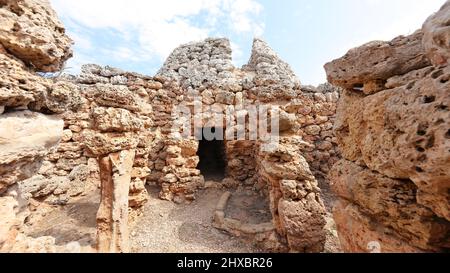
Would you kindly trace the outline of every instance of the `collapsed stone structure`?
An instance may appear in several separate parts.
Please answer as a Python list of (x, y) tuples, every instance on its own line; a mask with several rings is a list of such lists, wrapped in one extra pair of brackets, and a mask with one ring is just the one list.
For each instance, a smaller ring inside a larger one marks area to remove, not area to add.
[[(45, 78), (35, 72), (54, 72), (61, 69), (65, 60), (71, 56), (70, 40), (46, 1), (1, 1), (2, 25), (0, 35), (2, 66), (2, 81), (0, 99), (2, 114), (0, 118), (3, 153), (1, 165), (1, 207), (9, 217), (3, 220), (0, 246), (3, 251), (35, 251), (26, 247), (33, 238), (24, 238), (22, 227), (25, 216), (18, 216), (29, 202), (56, 205), (64, 205), (86, 192), (101, 188), (100, 208), (97, 215), (97, 252), (128, 252), (128, 224), (133, 222), (148, 197), (145, 186), (148, 182), (161, 186), (160, 198), (178, 202), (194, 200), (196, 192), (206, 186), (204, 174), (199, 168), (201, 157), (199, 140), (194, 137), (181, 138), (183, 119), (173, 113), (179, 105), (190, 109), (202, 103), (198, 116), (192, 116), (185, 124), (193, 124), (193, 133), (212, 128), (226, 132), (249, 131), (232, 122), (230, 127), (214, 118), (214, 113), (224, 113), (233, 108), (234, 119), (248, 119), (250, 114), (247, 107), (267, 104), (271, 108), (280, 108), (280, 145), (270, 151), (260, 148), (267, 144), (258, 139), (226, 140), (222, 143), (224, 167), (223, 174), (226, 186), (241, 186), (256, 190), (269, 197), (273, 219), (261, 240), (272, 250), (311, 252), (322, 251), (324, 243), (325, 210), (315, 175), (324, 175), (338, 158), (332, 131), (333, 119), (339, 94), (335, 88), (325, 85), (319, 90), (302, 87), (291, 69), (262, 40), (255, 40), (250, 63), (239, 70), (232, 65), (230, 42), (225, 39), (208, 39), (203, 42), (187, 44), (176, 49), (154, 78), (109, 67), (84, 65), (79, 76), (59, 75)], [(49, 238), (37, 239), (46, 246), (44, 251), (63, 251)], [(80, 251), (81, 247), (71, 245), (68, 251)], [(16, 202), (25, 201), (19, 209)]]
[[(54, 114), (59, 114), (70, 108), (75, 109), (81, 105), (76, 92), (65, 90), (62, 85), (37, 75), (36, 71), (49, 72), (58, 71), (72, 54), (70, 47), (72, 42), (65, 34), (63, 27), (46, 1), (0, 1), (0, 138), (0, 252), (62, 252), (81, 251), (81, 247), (76, 244), (65, 246), (56, 246), (54, 238), (48, 237), (32, 238), (20, 233), (25, 218), (29, 215), (27, 194), (23, 194), (22, 187), (18, 184), (38, 173), (46, 156), (58, 147), (62, 135), (64, 123), (62, 119)], [(45, 189), (33, 181), (25, 186), (29, 191), (44, 194)], [(55, 177), (50, 183), (55, 189), (61, 183)], [(70, 188), (60, 189), (65, 192), (72, 191)]]
[[(331, 168), (330, 182), (339, 199), (334, 214), (344, 251), (368, 251), (379, 243), (382, 251), (447, 251), (449, 247), (448, 176), (449, 156), (449, 90), (448, 1), (441, 11), (429, 18), (421, 30), (408, 37), (399, 37), (390, 42), (373, 42), (351, 51), (344, 57), (325, 65), (330, 83), (317, 87), (302, 86), (290, 67), (262, 40), (256, 39), (248, 65), (237, 69), (232, 63), (230, 42), (226, 39), (212, 39), (183, 45), (174, 50), (158, 73), (152, 77), (108, 67), (85, 65), (78, 76), (60, 75), (60, 71), (71, 54), (71, 42), (47, 1), (25, 0), (0, 0), (0, 242), (0, 252), (128, 252), (128, 227), (134, 224), (148, 198), (146, 184), (160, 187), (160, 198), (178, 203), (194, 201), (199, 190), (219, 184), (230, 189), (219, 200), (213, 219), (215, 227), (254, 241), (271, 251), (321, 252), (325, 241), (325, 209), (318, 180), (327, 184), (326, 178)], [(57, 245), (53, 237), (33, 238), (27, 235), (26, 218), (32, 213), (29, 208), (47, 205), (60, 206), (77, 201), (81, 195), (100, 189), (96, 245), (82, 246), (77, 243)], [(272, 218), (268, 223), (250, 224), (230, 219), (225, 214), (227, 203), (236, 187), (256, 191), (268, 200)], [(223, 141), (205, 139), (200, 136), (215, 132), (227, 136)], [(258, 128), (266, 129), (252, 135), (255, 124), (248, 121), (259, 116)], [(279, 131), (279, 137), (270, 139), (271, 132)], [(278, 127), (270, 122), (279, 119)], [(341, 90), (331, 84), (344, 88), (341, 99)]]
[(336, 136), (344, 158), (335, 165), (330, 174), (331, 186), (339, 197), (334, 214), (343, 250), (349, 252), (367, 252), (372, 250), (386, 252), (419, 252), (448, 251), (450, 244), (450, 216), (449, 212), (450, 164), (450, 114), (449, 110), (450, 96), (449, 36), (450, 2), (446, 2), (440, 11), (430, 17), (424, 24), (422, 29), (407, 37), (401, 36), (389, 42), (373, 42), (351, 50), (343, 57), (324, 65), (330, 82), (345, 89), (339, 103), (335, 128)]

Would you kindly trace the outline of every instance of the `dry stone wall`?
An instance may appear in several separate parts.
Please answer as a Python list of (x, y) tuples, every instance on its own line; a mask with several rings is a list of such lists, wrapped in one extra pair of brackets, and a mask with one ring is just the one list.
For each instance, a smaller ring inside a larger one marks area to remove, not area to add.
[(448, 64), (449, 49), (448, 45), (450, 2), (446, 2), (440, 11), (430, 17), (425, 23), (423, 29), (407, 37), (401, 36), (390, 42), (373, 42), (351, 50), (343, 57), (325, 65), (330, 82), (345, 89), (339, 102), (335, 127), (336, 136), (344, 158), (335, 165), (330, 175), (331, 184), (339, 199), (334, 213), (343, 249), (350, 252), (366, 252), (370, 251), (397, 252), (448, 251), (450, 224), (449, 210), (450, 166), (449, 142), (450, 114), (449, 110), (450, 96), (450, 68)]
[[(52, 179), (58, 174), (59, 180), (69, 176), (69, 185), (74, 182), (70, 178), (83, 176), (88, 179), (74, 179), (80, 192), (59, 194), (61, 190), (56, 190), (47, 195), (46, 201), (64, 203), (71, 197), (98, 186), (102, 171), (96, 159), (116, 152), (136, 150), (129, 190), (129, 206), (139, 209), (148, 198), (145, 188), (145, 183), (155, 183), (161, 186), (160, 198), (174, 201), (193, 200), (197, 191), (204, 187), (206, 181), (197, 166), (199, 162), (198, 149), (200, 143), (193, 137), (181, 140), (177, 138), (179, 132), (173, 130), (180, 121), (174, 114), (174, 108), (181, 105), (193, 110), (201, 102), (200, 116), (190, 116), (191, 131), (199, 127), (213, 127), (224, 128), (225, 132), (242, 129), (236, 126), (228, 128), (214, 119), (214, 113), (226, 113), (231, 106), (239, 116), (248, 117), (248, 105), (281, 105), (280, 126), (285, 142), (293, 135), (301, 144), (290, 148), (306, 158), (301, 166), (310, 175), (309, 162), (315, 175), (325, 174), (332, 164), (338, 160), (339, 154), (335, 148), (332, 127), (339, 90), (327, 84), (319, 88), (301, 87), (291, 70), (283, 72), (278, 70), (288, 68), (263, 41), (256, 40), (251, 63), (242, 70), (235, 68), (231, 63), (231, 49), (227, 39), (209, 39), (203, 42), (184, 45), (174, 51), (158, 74), (152, 77), (126, 72), (116, 68), (84, 65), (79, 76), (61, 76), (65, 86), (70, 85), (80, 93), (81, 108), (63, 113), (65, 123), (63, 140), (58, 150), (46, 158), (48, 177)], [(225, 140), (227, 178), (224, 183), (231, 186), (243, 185), (270, 194), (269, 180), (262, 178), (261, 161), (259, 157), (260, 142), (247, 140)], [(294, 236), (301, 237), (301, 232), (299, 228), (297, 233), (290, 237), (292, 249), (299, 251), (316, 251), (323, 241), (321, 236), (310, 248), (307, 240), (302, 244), (294, 242)], [(314, 211), (321, 219), (324, 211), (319, 192), (311, 188), (317, 195), (317, 206)], [(276, 83), (272, 89), (266, 86), (270, 73), (277, 75), (271, 82)], [(278, 209), (278, 198), (273, 204), (274, 214)], [(279, 239), (288, 245), (287, 234), (283, 231), (284, 239)], [(309, 177), (312, 184), (316, 186), (315, 177)], [(323, 223), (318, 221), (318, 230), (323, 229)], [(278, 74), (292, 76), (281, 79)], [(263, 94), (261, 100), (256, 94)]]
[[(114, 68), (91, 65), (83, 66), (80, 76), (44, 74), (44, 72), (58, 72), (72, 53), (70, 47), (72, 43), (47, 1), (22, 0), (18, 1), (0, 0), (0, 138), (0, 210), (5, 217), (0, 220), (0, 251), (40, 251), (53, 252), (90, 251), (75, 244), (67, 246), (55, 246), (55, 238), (47, 237), (33, 239), (24, 235), (22, 227), (28, 212), (29, 201), (35, 204), (65, 205), (89, 192), (101, 189), (100, 209), (97, 215), (97, 250), (101, 252), (128, 252), (128, 225), (134, 222), (148, 198), (145, 185), (152, 182), (161, 187), (160, 198), (178, 202), (194, 200), (196, 192), (205, 186), (205, 178), (199, 169), (199, 141), (193, 136), (200, 128), (222, 128), (225, 133), (250, 132), (249, 127), (241, 127), (236, 121), (250, 118), (252, 106), (265, 106), (269, 109), (279, 109), (281, 139), (278, 148), (269, 152), (262, 148), (267, 143), (257, 139), (225, 140), (226, 179), (223, 184), (231, 187), (242, 186), (256, 190), (270, 197), (274, 233), (270, 236), (283, 245), (276, 248), (285, 251), (314, 252), (323, 250), (324, 239), (325, 211), (316, 177), (325, 175), (339, 156), (332, 130), (340, 90), (330, 85), (324, 85), (317, 88), (302, 86), (290, 67), (262, 40), (255, 39), (249, 63), (240, 69), (232, 64), (230, 42), (226, 39), (212, 39), (180, 46), (171, 55), (156, 76), (151, 77)], [(201, 109), (185, 121), (173, 112), (179, 105), (191, 110)], [(232, 112), (231, 120), (215, 120), (215, 113), (228, 114)], [(191, 137), (182, 140), (179, 136), (187, 131), (186, 124), (190, 125)]]

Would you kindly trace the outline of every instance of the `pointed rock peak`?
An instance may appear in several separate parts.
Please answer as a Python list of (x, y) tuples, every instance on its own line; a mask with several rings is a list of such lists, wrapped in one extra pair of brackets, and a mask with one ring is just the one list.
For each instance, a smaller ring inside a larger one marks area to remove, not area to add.
[(293, 89), (300, 86), (300, 82), (295, 74), (289, 64), (282, 60), (278, 55), (264, 40), (255, 37), (253, 45), (251, 56), (248, 64), (243, 67), (243, 70), (255, 72), (257, 78), (267, 84), (271, 83), (283, 88), (288, 88)]

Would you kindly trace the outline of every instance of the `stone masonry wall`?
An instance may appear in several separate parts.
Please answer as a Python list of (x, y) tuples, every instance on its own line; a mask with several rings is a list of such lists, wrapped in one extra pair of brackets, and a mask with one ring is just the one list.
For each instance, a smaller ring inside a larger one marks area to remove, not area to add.
[[(38, 204), (63, 205), (89, 192), (101, 188), (101, 205), (97, 217), (97, 250), (103, 252), (128, 252), (128, 223), (132, 223), (148, 197), (145, 187), (146, 183), (155, 183), (161, 187), (160, 198), (177, 201), (196, 199), (194, 194), (206, 184), (199, 169), (198, 142), (195, 138), (180, 139), (179, 135), (188, 128), (179, 127), (184, 121), (174, 114), (174, 109), (180, 105), (194, 111), (201, 104), (199, 114), (188, 118), (191, 130), (213, 127), (223, 128), (226, 133), (250, 130), (233, 123), (240, 119), (247, 119), (251, 114), (248, 107), (265, 105), (270, 109), (280, 108), (281, 145), (274, 151), (268, 152), (260, 148), (266, 143), (256, 140), (226, 140), (225, 145), (228, 185), (235, 186), (241, 184), (271, 197), (271, 208), (279, 241), (292, 251), (311, 252), (323, 250), (324, 208), (315, 176), (324, 176), (339, 157), (332, 131), (340, 90), (329, 85), (316, 88), (302, 86), (290, 67), (262, 40), (255, 39), (249, 63), (239, 70), (232, 63), (230, 42), (226, 39), (212, 39), (180, 46), (171, 55), (156, 76), (150, 77), (113, 68), (86, 64), (78, 76), (43, 73), (57, 72), (64, 67), (64, 63), (72, 54), (70, 47), (72, 43), (47, 1), (22, 0), (18, 1), (0, 0), (0, 89), (0, 152), (0, 207), (3, 217), (0, 231), (0, 251), (33, 251), (40, 247), (46, 251), (82, 251), (79, 246), (69, 250), (54, 246), (54, 238), (31, 239), (20, 233), (30, 203)], [(214, 120), (214, 113), (228, 113), (232, 110), (234, 115), (228, 128), (223, 120)]]
[[(338, 89), (325, 85), (319, 88), (301, 87), (296, 77), (291, 84), (285, 79), (268, 89), (267, 82), (278, 82), (266, 78), (273, 74), (284, 74), (280, 71), (267, 73), (267, 68), (278, 70), (281, 62), (276, 55), (264, 42), (256, 39), (251, 62), (243, 71), (231, 65), (231, 49), (227, 39), (209, 39), (204, 42), (185, 45), (176, 50), (156, 76), (151, 77), (123, 71), (119, 69), (94, 65), (84, 65), (79, 76), (64, 75), (58, 79), (58, 85), (67, 90), (78, 90), (81, 107), (65, 112), (62, 116), (65, 122), (63, 138), (58, 150), (46, 157), (44, 166), (37, 175), (26, 181), (23, 185), (38, 184), (43, 190), (29, 192), (31, 196), (52, 204), (64, 204), (71, 198), (99, 186), (100, 176), (97, 156), (135, 148), (136, 152), (131, 176), (129, 206), (137, 208), (141, 207), (147, 199), (145, 183), (155, 183), (161, 186), (160, 198), (171, 200), (193, 200), (197, 190), (204, 186), (205, 181), (198, 168), (198, 141), (194, 139), (179, 140), (173, 129), (179, 120), (173, 114), (175, 106), (182, 105), (192, 110), (198, 101), (202, 101), (201, 118), (192, 116), (191, 125), (195, 129), (195, 120), (200, 120), (200, 127), (220, 127), (229, 131), (242, 129), (236, 127), (224, 128), (223, 123), (217, 124), (213, 117), (214, 110), (225, 114), (230, 105), (234, 107), (238, 114), (244, 117), (250, 115), (246, 109), (250, 105), (280, 105), (280, 130), (289, 136), (284, 141), (293, 136), (302, 141), (292, 152), (302, 154), (311, 165), (314, 173), (318, 175), (326, 173), (332, 164), (338, 160), (338, 152), (335, 148), (332, 127), (338, 94)], [(270, 194), (269, 181), (261, 178), (261, 162), (258, 142), (246, 140), (226, 141), (227, 173), (229, 185), (243, 183), (248, 187)], [(291, 235), (291, 248), (300, 251), (313, 251), (319, 249), (322, 241), (320, 235), (315, 247), (309, 247), (307, 242), (296, 247)], [(322, 217), (323, 206), (318, 195), (317, 217)], [(310, 175), (309, 164), (301, 166)], [(278, 209), (276, 200), (273, 204), (274, 214)], [(53, 180), (62, 181), (55, 188)], [(308, 185), (308, 191), (319, 193)], [(290, 70), (283, 73), (289, 76), (293, 74)], [(314, 177), (308, 176), (309, 181), (315, 181)], [(318, 222), (319, 231), (324, 225)], [(184, 59), (186, 55), (193, 57)]]

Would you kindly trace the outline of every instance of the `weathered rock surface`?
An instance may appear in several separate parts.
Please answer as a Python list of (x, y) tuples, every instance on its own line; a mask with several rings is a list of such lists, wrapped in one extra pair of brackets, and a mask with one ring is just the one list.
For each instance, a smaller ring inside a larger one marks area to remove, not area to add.
[(50, 6), (49, 2), (46, 0), (35, 1), (31, 0), (2, 0), (0, 3), (0, 44), (16, 57), (25, 63), (38, 71), (47, 72), (54, 72), (60, 70), (66, 60), (72, 56), (71, 46), (72, 42), (65, 33), (65, 29)]
[[(444, 189), (450, 187), (450, 174), (448, 170), (450, 159), (448, 152), (450, 145), (448, 134), (450, 113), (446, 107), (450, 103), (449, 82), (444, 80), (450, 76), (448, 68), (436, 70), (424, 78), (396, 88), (384, 91), (368, 97), (364, 97), (352, 91), (346, 91), (340, 103), (338, 116), (335, 126), (339, 143), (345, 157), (352, 161), (356, 161), (391, 178), (404, 179), (411, 179), (417, 184), (420, 190), (419, 194), (434, 195), (444, 201), (447, 195)], [(440, 216), (450, 219), (448, 206), (444, 205), (444, 207), (436, 208)]]
[(449, 247), (450, 209), (450, 169), (450, 111), (450, 71), (446, 59), (450, 51), (445, 41), (450, 32), (447, 24), (449, 1), (441, 11), (429, 18), (422, 29), (411, 36), (397, 38), (390, 42), (371, 43), (352, 50), (342, 58), (329, 63), (325, 66), (330, 81), (345, 89), (338, 104), (336, 121), (334, 126), (338, 144), (345, 159), (335, 165), (330, 174), (331, 183), (340, 200), (334, 212), (339, 234), (344, 251), (369, 252), (367, 245), (377, 243), (383, 252), (447, 251)]
[(0, 197), (0, 213), (2, 216), (0, 219), (0, 253), (6, 252), (12, 246), (17, 235), (19, 229), (23, 222), (23, 218), (21, 222), (21, 219), (16, 216), (16, 210), (18, 205), (16, 199), (10, 196), (5, 197)]
[(64, 122), (61, 117), (41, 114), (62, 113), (68, 110), (75, 110), (83, 103), (76, 87), (64, 82), (56, 83), (52, 80), (41, 77), (35, 72), (55, 72), (62, 68), (65, 62), (71, 55), (71, 40), (64, 34), (64, 29), (47, 1), (22, 0), (18, 1), (0, 0), (0, 208), (2, 216), (0, 220), (0, 252), (70, 252), (69, 248), (78, 253), (80, 248), (74, 250), (74, 245), (65, 248), (56, 246), (54, 237), (31, 238), (22, 233), (25, 219), (29, 214), (27, 197), (33, 196), (40, 197), (51, 193), (60, 194), (64, 191), (70, 194), (77, 190), (77, 185), (68, 185), (60, 181), (71, 181), (63, 176), (59, 181), (57, 177), (47, 178), (39, 176), (32, 177), (41, 171), (48, 173), (51, 169), (46, 158), (56, 151), (63, 135)]
[[(400, 36), (390, 42), (375, 41), (349, 51), (344, 57), (326, 64), (325, 69), (327, 72), (328, 80), (331, 84), (345, 88), (350, 90), (356, 88), (364, 89), (364, 92), (369, 94), (384, 89), (383, 82), (392, 76), (401, 75), (430, 65), (430, 62), (426, 56), (422, 43), (423, 31), (418, 31), (410, 36)], [(368, 85), (376, 83), (381, 81), (381, 86), (375, 90), (366, 90)]]
[(450, 27), (449, 23), (450, 19), (450, 3), (448, 0), (445, 5), (435, 14), (429, 17), (425, 23), (424, 22), (423, 29), (425, 34), (423, 38), (423, 44), (428, 57), (435, 66), (445, 65), (449, 65), (450, 53)]
[(98, 107), (93, 110), (92, 115), (95, 121), (95, 128), (103, 132), (118, 132), (135, 131), (139, 131), (143, 129), (144, 125), (143, 121), (134, 115), (126, 109)]
[(41, 161), (51, 148), (55, 148), (59, 143), (61, 138), (63, 127), (63, 121), (56, 118), (28, 111), (20, 111), (0, 115), (0, 192), (5, 191), (8, 186), (30, 177), (39, 169)]
[(128, 199), (133, 163), (135, 155), (135, 150), (130, 150), (110, 154), (100, 158), (99, 162), (100, 168), (100, 175), (102, 187), (100, 207), (97, 216), (97, 251), (103, 253), (118, 253), (129, 252), (128, 209)]
[(378, 224), (374, 219), (368, 217), (360, 212), (359, 208), (351, 203), (348, 203), (344, 201), (338, 201), (335, 207), (334, 217), (339, 235), (342, 249), (346, 252), (355, 253), (421, 253), (425, 251), (410, 245), (407, 241), (404, 241), (395, 236), (392, 236), (392, 232), (390, 229)]
[(269, 47), (267, 43), (259, 39), (255, 39), (253, 45), (252, 54), (248, 64), (242, 68), (245, 71), (250, 71), (249, 76), (256, 88), (255, 92), (257, 96), (270, 100), (286, 98), (294, 98), (300, 87), (300, 82), (288, 64), (279, 58), (279, 56)]
[(233, 73), (235, 69), (231, 61), (231, 56), (232, 52), (230, 42), (226, 39), (208, 39), (204, 41), (186, 44), (176, 48), (168, 58), (163, 66), (157, 74), (157, 77), (162, 77), (174, 80), (180, 83), (180, 86), (186, 89), (197, 89), (201, 87), (214, 88), (222, 88), (228, 90), (237, 84)]
[(357, 205), (365, 214), (373, 217), (379, 223), (386, 227), (391, 229), (391, 236), (396, 236), (401, 240), (408, 242), (424, 250), (442, 250), (450, 244), (448, 237), (450, 230), (450, 223), (444, 219), (437, 218), (433, 211), (422, 205), (418, 204), (416, 199), (417, 187), (412, 181), (393, 179), (384, 176), (379, 173), (357, 165), (347, 160), (343, 160), (335, 164), (330, 174), (332, 183), (332, 188), (337, 195), (342, 198)]

